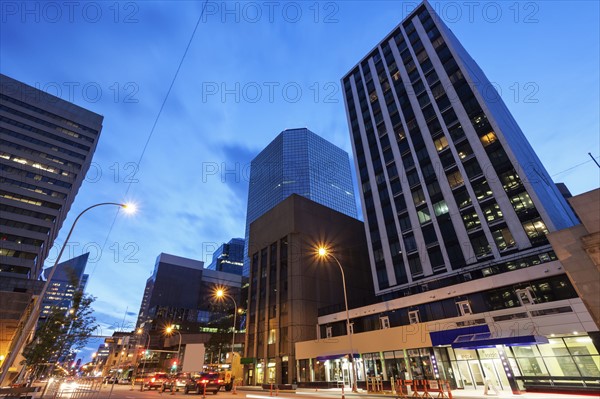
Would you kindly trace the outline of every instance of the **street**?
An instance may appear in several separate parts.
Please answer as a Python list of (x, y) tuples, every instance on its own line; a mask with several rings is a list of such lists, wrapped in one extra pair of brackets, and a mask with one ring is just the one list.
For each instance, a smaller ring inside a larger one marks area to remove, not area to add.
[[(282, 399), (298, 399), (302, 398), (311, 399), (325, 399), (342, 398), (342, 393), (340, 389), (321, 390), (305, 389), (299, 389), (294, 392), (286, 391), (280, 392), (263, 390), (253, 387), (241, 387), (236, 393), (223, 391), (215, 395), (207, 393), (206, 398), (225, 399), (270, 399), (276, 397)], [(202, 395), (190, 394), (186, 395), (182, 392), (162, 392), (153, 390), (140, 392), (137, 385), (135, 390), (131, 390), (131, 386), (115, 385), (112, 395), (109, 396), (111, 386), (103, 385), (97, 397), (95, 393), (88, 398), (101, 399), (113, 398), (118, 399), (136, 399), (169, 397), (190, 398), (202, 398)], [(484, 396), (482, 391), (468, 391), (458, 390), (452, 392), (453, 399), (511, 398), (530, 399), (590, 399), (591, 396), (548, 393), (525, 393), (521, 395), (514, 395), (508, 392), (502, 392), (498, 395), (492, 394)], [(346, 391), (344, 397), (349, 398), (373, 398), (382, 397), (399, 398), (391, 393), (385, 394), (376, 394), (364, 392), (354, 393)], [(74, 395), (73, 398), (86, 398), (86, 396)], [(64, 395), (60, 398), (68, 398), (69, 396)]]

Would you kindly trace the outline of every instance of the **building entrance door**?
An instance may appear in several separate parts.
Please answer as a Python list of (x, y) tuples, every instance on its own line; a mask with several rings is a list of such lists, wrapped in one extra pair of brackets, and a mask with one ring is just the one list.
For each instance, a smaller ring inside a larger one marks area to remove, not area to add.
[(349, 364), (348, 362), (344, 362), (343, 367), (343, 381), (345, 386), (348, 387), (350, 386), (350, 379)]
[(469, 368), (471, 372), (475, 386), (476, 389), (477, 387), (478, 386), (483, 387), (484, 385), (484, 377), (482, 371), (481, 366), (478, 360), (472, 360), (468, 361)]
[(465, 361), (458, 361), (457, 363), (462, 383), (464, 389), (473, 389), (475, 388), (475, 384), (473, 380), (473, 377), (467, 362)]
[(489, 359), (485, 360), (481, 360), (481, 362), (485, 376), (489, 378), (492, 384), (496, 386), (498, 390), (505, 390), (510, 391), (511, 389), (500, 359)]

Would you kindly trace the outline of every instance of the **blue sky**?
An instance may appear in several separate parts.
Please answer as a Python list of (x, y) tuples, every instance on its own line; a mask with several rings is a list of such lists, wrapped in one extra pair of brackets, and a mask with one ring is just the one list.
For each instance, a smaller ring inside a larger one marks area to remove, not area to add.
[[(273, 2), (124, 2), (4, 2), (0, 3), (0, 72), (104, 115), (104, 126), (94, 161), (64, 226), (70, 226), (77, 212), (92, 204), (105, 201), (136, 201), (140, 212), (128, 218), (107, 207), (96, 209), (80, 221), (68, 252), (72, 257), (90, 249), (88, 292), (98, 298), (94, 305), (105, 335), (117, 324), (134, 325), (145, 285), (160, 251), (209, 262), (214, 248), (233, 237), (244, 237), (249, 161), (284, 128), (306, 127), (352, 153), (339, 80), (409, 13), (418, 2), (375, 1)], [(433, 6), (493, 82), (554, 180), (565, 182), (575, 195), (599, 187), (600, 174), (588, 154), (600, 154), (599, 5), (598, 1), (454, 2), (432, 2)], [(188, 45), (187, 54), (154, 129), (154, 123)], [(189, 42), (204, 5), (205, 13)], [(62, 231), (57, 242), (62, 245), (66, 231)]]

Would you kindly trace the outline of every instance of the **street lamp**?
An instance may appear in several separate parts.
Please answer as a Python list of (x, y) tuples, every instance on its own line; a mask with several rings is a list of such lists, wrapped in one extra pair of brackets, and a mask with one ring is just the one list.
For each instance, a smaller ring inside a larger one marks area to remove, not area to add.
[(137, 329), (137, 334), (143, 334), (141, 333), (147, 334), (148, 338), (145, 351), (143, 357), (143, 365), (141, 374), (142, 380), (140, 392), (141, 390), (143, 393), (144, 387), (144, 376), (146, 361), (147, 356), (151, 339), (150, 335), (148, 332), (141, 328)]
[(352, 386), (352, 392), (358, 392), (357, 387), (357, 375), (356, 371), (353, 351), (352, 336), (352, 331), (350, 321), (348, 306), (346, 284), (344, 271), (338, 259), (324, 246), (320, 246), (317, 251), (318, 255), (321, 259), (326, 259), (329, 257), (333, 258), (339, 267), (342, 277), (343, 288), (345, 307), (346, 316), (347, 332), (349, 339), (351, 363), (353, 377)]
[(2, 365), (0, 376), (0, 386), (4, 385), (8, 375), (8, 370), (10, 366), (15, 361), (17, 354), (21, 353), (26, 340), (32, 333), (39, 318), (42, 302), (49, 287), (58, 264), (76, 225), (81, 216), (90, 210), (94, 208), (107, 205), (122, 207), (127, 213), (131, 213), (135, 212), (135, 207), (131, 204), (127, 204), (112, 202), (105, 202), (93, 205), (80, 212), (73, 223), (54, 263), (50, 270), (48, 277), (37, 299), (32, 310), (29, 314), (23, 328), (16, 338), (15, 344)]
[(176, 329), (174, 325), (172, 325), (166, 328), (166, 333), (169, 335), (174, 332), (177, 332), (179, 335), (179, 341), (177, 355), (177, 360), (178, 362), (177, 367), (179, 367), (180, 362), (181, 364), (180, 353), (182, 337), (180, 331)]
[(216, 298), (221, 299), (227, 297), (229, 298), (234, 302), (233, 323), (232, 343), (231, 346), (231, 363), (233, 368), (234, 352), (235, 336), (236, 322), (237, 308), (237, 304), (233, 296), (229, 295), (224, 289), (220, 288), (216, 290), (215, 294)]

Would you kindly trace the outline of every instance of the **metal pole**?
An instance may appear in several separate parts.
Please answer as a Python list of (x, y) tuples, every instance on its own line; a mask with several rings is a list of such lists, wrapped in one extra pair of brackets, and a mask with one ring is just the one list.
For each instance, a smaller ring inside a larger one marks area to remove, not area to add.
[(42, 290), (35, 302), (34, 308), (29, 315), (23, 329), (17, 337), (12, 351), (6, 357), (2, 365), (0, 376), (0, 386), (4, 385), (8, 375), (8, 370), (10, 366), (15, 361), (17, 354), (21, 353), (26, 340), (33, 332), (39, 318), (42, 303), (58, 265), (61, 257), (65, 249), (73, 231), (78, 221), (84, 213), (92, 209), (100, 206), (111, 205), (122, 207), (127, 207), (123, 204), (114, 202), (105, 202), (93, 205), (85, 209), (77, 216), (70, 229), (63, 245), (61, 248)]
[(175, 330), (179, 335), (179, 340), (177, 356), (177, 366), (176, 371), (179, 369), (181, 361), (180, 354), (182, 340), (182, 336), (179, 330)]
[(145, 352), (144, 355), (142, 371), (141, 375), (142, 379), (141, 387), (140, 391), (142, 391), (143, 393), (144, 387), (144, 380), (145, 376), (144, 375), (145, 367), (146, 363), (147, 353), (148, 352), (151, 339), (150, 334), (147, 332), (144, 333), (147, 334), (148, 338), (148, 339)]
[(327, 254), (335, 260), (341, 272), (342, 276), (343, 288), (345, 307), (347, 326), (347, 331), (349, 339), (350, 349), (350, 353), (353, 378), (352, 385), (352, 392), (358, 392), (357, 387), (357, 376), (355, 364), (354, 359), (352, 337), (352, 331), (350, 321), (348, 305), (347, 296), (346, 284), (344, 271), (342, 266), (337, 258), (332, 254)]
[(235, 300), (232, 295), (226, 294), (224, 295), (228, 297), (233, 301), (234, 305), (233, 324), (232, 343), (231, 348), (232, 356), (231, 363), (233, 368), (233, 363), (234, 351), (236, 322), (237, 308), (237, 304)]

